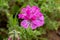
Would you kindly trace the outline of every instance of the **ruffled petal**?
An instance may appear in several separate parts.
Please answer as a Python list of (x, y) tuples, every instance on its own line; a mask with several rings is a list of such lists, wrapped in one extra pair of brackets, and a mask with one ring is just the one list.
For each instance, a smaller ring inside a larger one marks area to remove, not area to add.
[(33, 13), (37, 12), (35, 11), (38, 10), (39, 12), (40, 9), (36, 6), (32, 6), (31, 11)]
[(44, 21), (44, 16), (40, 16), (39, 19), (39, 20)]
[(28, 17), (29, 17), (31, 13), (30, 14), (31, 8), (28, 4), (26, 8), (26, 13)]
[(23, 20), (26, 15), (27, 14), (19, 14), (18, 16), (19, 20), (21, 17)]
[(37, 9), (33, 15), (35, 15), (37, 18), (41, 16), (40, 10), (39, 12)]
[(28, 4), (26, 8), (27, 9), (31, 9), (31, 8)]
[(29, 13), (30, 10), (31, 12), (31, 8), (28, 4), (26, 8), (22, 8), (21, 13), (25, 13), (25, 14)]
[(25, 20), (24, 19), (21, 23), (21, 26), (25, 28), (28, 28), (29, 24), (29, 21)]
[(30, 24), (32, 25), (30, 25), (32, 29), (36, 29), (37, 27), (38, 26), (33, 23)]
[(22, 8), (21, 13), (26, 13), (26, 8)]
[(33, 20), (32, 23), (33, 23), (38, 27), (43, 26), (44, 22), (44, 21), (37, 20)]
[(37, 19), (38, 18), (34, 15), (30, 15), (30, 19), (33, 20)]

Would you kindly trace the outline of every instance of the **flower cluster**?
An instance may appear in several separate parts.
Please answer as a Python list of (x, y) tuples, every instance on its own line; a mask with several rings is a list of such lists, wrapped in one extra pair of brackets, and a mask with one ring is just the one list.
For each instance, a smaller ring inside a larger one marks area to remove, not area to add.
[(29, 27), (33, 29), (37, 29), (36, 28), (44, 25), (44, 17), (42, 13), (41, 13), (39, 8), (36, 6), (32, 6), (32, 7), (28, 5), (26, 6), (28, 7), (22, 8), (21, 13), (18, 14), (18, 18), (21, 19), (25, 19), (21, 22), (21, 26), (25, 28), (28, 28)]

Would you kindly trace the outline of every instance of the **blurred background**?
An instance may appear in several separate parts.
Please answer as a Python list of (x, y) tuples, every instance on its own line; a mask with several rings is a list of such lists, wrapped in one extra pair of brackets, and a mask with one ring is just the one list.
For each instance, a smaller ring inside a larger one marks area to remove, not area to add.
[[(21, 9), (21, 8), (26, 7), (27, 5), (34, 6), (35, 5), (35, 6), (38, 6), (41, 9), (41, 11), (44, 14), (44, 17), (45, 17), (45, 25), (39, 29), (36, 29), (36, 31), (37, 33), (36, 34), (38, 34), (40, 32), (40, 34), (39, 35), (37, 35), (37, 39), (34, 39), (35, 37), (34, 38), (30, 38), (31, 40), (60, 40), (60, 0), (0, 0), (0, 40), (7, 40), (8, 37), (8, 33), (12, 27), (9, 27), (9, 24), (10, 26), (13, 26), (14, 25), (14, 23), (12, 23), (13, 21), (11, 21), (14, 18), (16, 17), (18, 19), (18, 22), (19, 22), (19, 20), (17, 16)], [(23, 39), (21, 38), (21, 40), (29, 40), (29, 38), (28, 39)], [(13, 15), (11, 19), (11, 16), (8, 15)], [(12, 24), (10, 25), (10, 21)], [(18, 24), (20, 26), (19, 23)], [(23, 30), (23, 32), (25, 31)], [(37, 32), (37, 30), (39, 31)], [(19, 29), (19, 28), (16, 28)], [(27, 34), (30, 37), (29, 35)], [(22, 21), (20, 20), (20, 21)], [(22, 30), (22, 29), (21, 29)], [(31, 34), (32, 35), (32, 34)], [(23, 35), (24, 36), (24, 35)]]

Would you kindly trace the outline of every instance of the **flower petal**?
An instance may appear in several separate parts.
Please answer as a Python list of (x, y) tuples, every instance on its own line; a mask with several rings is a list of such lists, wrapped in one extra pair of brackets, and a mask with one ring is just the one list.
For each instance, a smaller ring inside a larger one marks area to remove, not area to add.
[(44, 16), (40, 16), (39, 19), (39, 20), (44, 21)]
[(29, 24), (29, 21), (25, 20), (24, 19), (21, 23), (21, 26), (25, 28), (28, 28)]
[(25, 14), (20, 14), (19, 13), (18, 18), (22, 18), (22, 19), (27, 15)]
[(43, 26), (44, 22), (44, 21), (37, 20), (33, 20), (32, 23), (33, 23), (38, 27)]
[(26, 13), (28, 17), (29, 17), (31, 13), (30, 14), (31, 8), (28, 4), (26, 8)]
[(21, 13), (26, 13), (26, 8), (22, 8)]
[(36, 12), (37, 9), (39, 12), (40, 9), (36, 6), (32, 6), (31, 12), (34, 12), (32, 13)]
[(30, 24), (32, 25), (30, 25), (32, 29), (36, 29), (37, 27), (38, 26), (33, 23)]
[(28, 4), (26, 8), (27, 9), (31, 9), (31, 8)]

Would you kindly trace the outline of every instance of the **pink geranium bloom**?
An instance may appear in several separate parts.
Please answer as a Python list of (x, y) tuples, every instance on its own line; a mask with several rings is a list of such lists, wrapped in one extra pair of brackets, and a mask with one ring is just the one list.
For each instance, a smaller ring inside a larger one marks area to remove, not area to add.
[(36, 6), (32, 6), (31, 8), (28, 4), (27, 7), (23, 8), (22, 9), (20, 14), (18, 14), (18, 18), (21, 19), (19, 18), (24, 19), (21, 23), (21, 26), (25, 28), (28, 28), (29, 27), (33, 29), (37, 29), (36, 28), (44, 25), (44, 17), (42, 13), (41, 13), (39, 8)]

